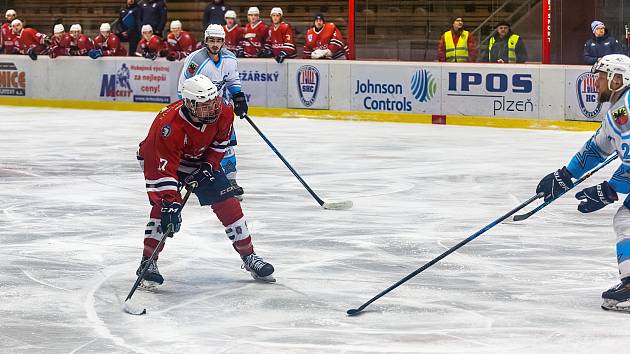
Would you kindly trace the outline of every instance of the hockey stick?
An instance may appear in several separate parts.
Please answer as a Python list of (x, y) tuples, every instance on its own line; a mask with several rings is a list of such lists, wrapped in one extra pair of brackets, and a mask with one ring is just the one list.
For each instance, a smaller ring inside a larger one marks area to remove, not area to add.
[[(574, 183), (574, 187), (581, 183), (585, 180), (604, 167), (617, 158), (617, 154), (611, 156), (595, 168), (584, 175)], [(524, 220), (528, 218), (542, 209), (555, 200), (560, 197), (553, 199), (549, 200), (543, 203), (531, 211), (524, 214), (516, 215), (513, 217), (513, 221), (520, 221)]]
[[(144, 267), (138, 276), (133, 286), (123, 304), (123, 310), (128, 313), (134, 315), (142, 315), (146, 314), (146, 307), (141, 310), (132, 307), (128, 302), (131, 298), (135, 292), (143, 278), (148, 269), (151, 262), (157, 257), (158, 251), (162, 246), (165, 242), (166, 238), (172, 236), (173, 232), (171, 224), (167, 230), (147, 261)], [(191, 193), (191, 190), (187, 190), (182, 202), (182, 210), (185, 205)]]
[(351, 316), (359, 314), (362, 311), (369, 305), (375, 301), (396, 288), (430, 267), (436, 263), (449, 255), (469, 242), (473, 240), (498, 224), (534, 201), (544, 196), (543, 192), (540, 192), (510, 211), (459, 243), (403, 278), (391, 286), (375, 296), (357, 308), (347, 310), (347, 314)]
[(307, 184), (282, 155), (275, 147), (271, 142), (261, 131), (255, 124), (247, 114), (243, 114), (242, 118), (246, 119), (249, 123), (269, 146), (273, 151), (282, 161), (286, 166), (300, 182), (317, 202), (325, 209), (334, 210), (343, 210), (350, 209), (353, 205), (352, 201), (326, 202), (321, 199)]

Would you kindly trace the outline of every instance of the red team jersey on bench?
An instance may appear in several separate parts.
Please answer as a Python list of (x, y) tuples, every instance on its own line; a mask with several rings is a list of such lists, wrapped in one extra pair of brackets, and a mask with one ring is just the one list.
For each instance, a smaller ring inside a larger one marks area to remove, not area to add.
[(101, 49), (103, 53), (103, 56), (127, 56), (127, 51), (121, 44), (119, 39), (117, 35), (110, 33), (108, 37), (106, 38), (101, 34), (94, 38), (94, 47), (97, 49)]
[(245, 57), (251, 58), (252, 57), (258, 57), (264, 46), (267, 34), (268, 26), (261, 21), (260, 21), (253, 26), (248, 23), (245, 29), (243, 44), (244, 53)]
[(294, 42), (293, 31), (291, 27), (288, 23), (281, 22), (277, 29), (273, 24), (268, 27), (268, 32), (267, 41), (266, 45), (270, 48), (274, 57), (278, 55), (283, 51), (288, 55), (287, 58), (295, 58), (297, 54), (296, 48)]
[(175, 37), (174, 33), (168, 33), (166, 44), (167, 44), (167, 49), (169, 53), (176, 53), (175, 59), (180, 60), (186, 57), (195, 50), (196, 46), (196, 41), (189, 32), (182, 31), (179, 37)]
[(318, 31), (313, 27), (307, 30), (303, 54), (303, 58), (310, 59), (313, 51), (317, 49), (330, 49), (332, 53), (332, 59), (337, 59), (347, 54), (346, 51), (346, 44), (341, 33), (334, 23), (325, 23), (323, 27)]

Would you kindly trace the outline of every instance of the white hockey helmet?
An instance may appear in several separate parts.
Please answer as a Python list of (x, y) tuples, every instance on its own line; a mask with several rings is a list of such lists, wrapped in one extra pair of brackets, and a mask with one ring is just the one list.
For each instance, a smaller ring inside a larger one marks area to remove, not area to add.
[(63, 33), (65, 32), (65, 28), (64, 28), (63, 24), (56, 24), (53, 29), (53, 32), (54, 34)]
[(207, 77), (203, 75), (197, 75), (185, 80), (182, 87), (181, 93), (184, 105), (189, 111), (192, 116), (205, 124), (210, 124), (215, 122), (219, 117), (221, 109), (219, 93), (215, 84)]
[(80, 24), (72, 24), (70, 28), (70, 32), (76, 31), (81, 32), (82, 32), (82, 28)]
[[(608, 89), (613, 92), (619, 91), (626, 87), (630, 86), (630, 57), (622, 54), (610, 54), (598, 59), (596, 63), (592, 66), (591, 71), (592, 73), (603, 72), (607, 73)], [(614, 76), (620, 74), (623, 80), (622, 87), (616, 90), (612, 90), (611, 86)]]
[(170, 30), (172, 31), (176, 29), (182, 29), (182, 22), (178, 20), (172, 20), (170, 24)]
[(209, 24), (204, 33), (204, 41), (208, 41), (206, 40), (211, 37), (225, 39), (225, 32), (224, 27), (218, 24)]
[(21, 20), (17, 19), (14, 19), (11, 23), (11, 27), (20, 26), (23, 24)]
[(146, 24), (141, 27), (141, 33), (149, 32), (153, 33), (153, 29), (151, 25), (147, 24)]
[(109, 23), (101, 23), (99, 31), (102, 32), (111, 32), (111, 27)]
[(280, 14), (278, 15), (283, 16), (283, 12), (281, 8), (279, 7), (275, 7), (271, 9), (270, 16), (276, 14)]
[(259, 15), (260, 13), (260, 9), (259, 11), (258, 7), (250, 7), (248, 10), (247, 15)]
[(10, 17), (8, 16), (14, 17), (18, 16), (17, 15), (16, 11), (13, 9), (8, 9), (5, 14), (5, 17)]
[(224, 18), (231, 18), (236, 19), (237, 17), (236, 12), (232, 10), (227, 10), (224, 16)]

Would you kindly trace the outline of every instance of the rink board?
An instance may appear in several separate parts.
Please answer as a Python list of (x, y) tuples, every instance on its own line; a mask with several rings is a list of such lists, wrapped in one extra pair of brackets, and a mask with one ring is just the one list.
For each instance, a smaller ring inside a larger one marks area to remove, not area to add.
[[(278, 116), (278, 109), (288, 110), (301, 117), (334, 119), (392, 121), (423, 123), (537, 128), (591, 130), (594, 124), (561, 123), (568, 120), (599, 122), (607, 107), (597, 103), (594, 77), (585, 66), (465, 64), (422, 62), (384, 62), (291, 60), (281, 64), (265, 59), (240, 59), (239, 70), (243, 89), (252, 108), (252, 114)], [(33, 62), (29, 57), (0, 55), (0, 104), (147, 111), (154, 111), (177, 99), (177, 86), (183, 63), (166, 61), (162, 58), (152, 61), (135, 57), (91, 59), (87, 58), (63, 57), (52, 60), (44, 56)]]

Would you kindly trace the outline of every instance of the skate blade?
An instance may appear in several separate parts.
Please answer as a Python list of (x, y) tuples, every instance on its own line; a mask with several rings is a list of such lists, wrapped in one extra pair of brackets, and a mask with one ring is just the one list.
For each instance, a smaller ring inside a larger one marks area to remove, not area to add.
[(156, 291), (159, 287), (161, 284), (152, 281), (142, 280), (139, 286), (141, 288), (148, 291)]
[(609, 311), (614, 311), (621, 312), (630, 313), (630, 301), (619, 302), (614, 300), (604, 300), (604, 301), (601, 306), (602, 309)]
[(271, 275), (265, 277), (261, 277), (252, 272), (250, 272), (251, 275), (254, 280), (266, 283), (275, 283), (276, 281), (276, 279)]

